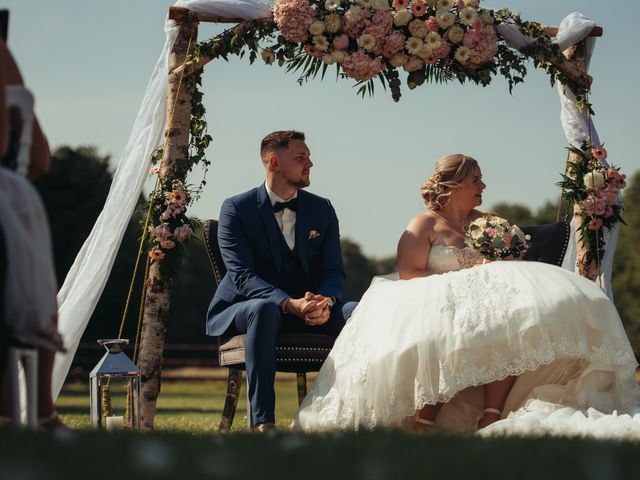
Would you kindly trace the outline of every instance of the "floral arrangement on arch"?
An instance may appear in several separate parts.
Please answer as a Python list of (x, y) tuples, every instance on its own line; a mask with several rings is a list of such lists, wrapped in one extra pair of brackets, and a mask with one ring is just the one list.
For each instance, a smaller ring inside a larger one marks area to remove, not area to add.
[[(161, 193), (154, 198), (152, 206), (153, 212), (152, 218), (154, 222), (148, 228), (150, 245), (148, 256), (153, 261), (163, 261), (169, 252), (181, 247), (194, 233), (191, 225), (192, 221), (186, 214), (186, 210), (189, 203), (188, 193), (185, 187), (181, 182), (175, 181), (170, 189)], [(158, 167), (153, 167), (151, 173), (158, 174)]]
[[(316, 74), (320, 66), (337, 65), (342, 74), (359, 82), (367, 82), (377, 76), (384, 82), (386, 77), (396, 101), (400, 95), (397, 68), (409, 73), (408, 84), (411, 89), (427, 80), (445, 81), (457, 78), (462, 81), (468, 78), (484, 85), (489, 83), (498, 66), (506, 62), (495, 61), (501, 43), (493, 27), (496, 18), (493, 11), (480, 8), (478, 0), (277, 0), (273, 12), (274, 19), (284, 41), (301, 45), (301, 50), (289, 66), (290, 70), (305, 67), (307, 77)], [(262, 50), (262, 58), (268, 63), (274, 63), (276, 46)], [(514, 78), (501, 67), (501, 72), (512, 82)]]
[(583, 217), (583, 222), (580, 229), (580, 240), (589, 244), (589, 248), (586, 263), (595, 262), (597, 268), (599, 268), (605, 245), (603, 228), (612, 229), (617, 222), (624, 222), (622, 217), (623, 207), (620, 201), (620, 192), (626, 185), (626, 175), (620, 173), (619, 168), (611, 166), (607, 163), (608, 154), (604, 146), (593, 146), (587, 141), (581, 149), (569, 146), (569, 150), (577, 155), (580, 162), (568, 162), (567, 171), (559, 184), (562, 188), (564, 197), (575, 205)]

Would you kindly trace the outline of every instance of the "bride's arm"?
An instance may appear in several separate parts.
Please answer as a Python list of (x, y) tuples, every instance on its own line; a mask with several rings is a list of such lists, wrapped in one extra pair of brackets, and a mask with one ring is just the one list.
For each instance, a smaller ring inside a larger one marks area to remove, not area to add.
[(430, 251), (430, 240), (436, 220), (426, 215), (419, 215), (411, 221), (402, 235), (399, 241), (397, 251), (397, 258), (399, 275), (400, 279), (406, 280), (418, 277), (424, 277), (430, 275), (427, 269), (427, 265)]

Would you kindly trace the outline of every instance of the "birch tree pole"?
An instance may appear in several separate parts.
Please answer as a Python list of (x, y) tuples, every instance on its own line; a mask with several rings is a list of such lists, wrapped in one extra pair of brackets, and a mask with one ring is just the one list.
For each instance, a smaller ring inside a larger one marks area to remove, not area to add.
[[(580, 234), (582, 226), (584, 222), (584, 214), (581, 208), (576, 203), (573, 214), (575, 221), (576, 253), (576, 263), (578, 267), (580, 275), (595, 282), (599, 275), (599, 268), (596, 260), (588, 261), (588, 257), (590, 246), (587, 239), (582, 240)], [(587, 61), (586, 57), (587, 51), (585, 39), (578, 43), (573, 45), (564, 51), (563, 55), (577, 66), (582, 73), (586, 74), (587, 68)], [(583, 162), (583, 159), (576, 153), (570, 151), (568, 159), (568, 162), (573, 163)]]
[[(166, 326), (170, 305), (171, 280), (160, 268), (160, 262), (152, 262), (146, 281), (146, 290), (138, 360), (138, 366), (141, 372), (141, 401), (140, 408), (141, 430), (153, 429), (157, 399), (160, 389)], [(180, 69), (189, 54), (189, 49), (197, 42), (198, 21), (195, 15), (186, 15), (179, 19), (175, 19), (181, 27), (169, 58), (169, 77), (167, 99), (167, 126), (165, 132), (165, 142), (160, 170), (160, 180), (166, 179), (169, 171), (176, 163), (187, 161), (191, 118), (191, 93), (186, 80)]]

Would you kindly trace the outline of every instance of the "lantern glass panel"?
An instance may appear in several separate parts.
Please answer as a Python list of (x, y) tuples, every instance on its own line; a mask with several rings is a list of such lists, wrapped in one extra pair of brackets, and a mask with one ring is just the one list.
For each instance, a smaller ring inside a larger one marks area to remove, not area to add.
[(124, 339), (98, 340), (107, 351), (90, 375), (91, 411), (91, 422), (93, 427), (114, 430), (125, 428), (137, 429), (139, 425), (139, 402), (140, 374), (139, 370), (121, 349), (129, 342)]

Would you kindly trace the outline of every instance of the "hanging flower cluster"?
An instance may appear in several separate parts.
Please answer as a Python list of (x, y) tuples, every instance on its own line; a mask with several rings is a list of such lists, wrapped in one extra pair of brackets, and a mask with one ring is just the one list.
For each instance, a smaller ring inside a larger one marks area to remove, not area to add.
[(604, 251), (604, 243), (603, 228), (611, 229), (617, 222), (622, 221), (623, 208), (620, 199), (620, 192), (626, 185), (626, 176), (620, 173), (618, 168), (611, 166), (606, 162), (608, 154), (604, 146), (594, 146), (586, 142), (582, 149), (570, 147), (569, 150), (573, 152), (580, 158), (580, 162), (570, 162), (560, 185), (563, 189), (565, 197), (576, 205), (584, 217), (580, 233), (582, 242), (586, 240), (589, 244), (589, 256), (586, 260), (588, 264), (594, 261), (598, 267)]
[(492, 11), (479, 8), (479, 0), (393, 0), (391, 6), (387, 0), (330, 0), (315, 2), (313, 9), (309, 0), (277, 0), (274, 10), (274, 19), (285, 39), (291, 42), (302, 42), (305, 54), (320, 59), (326, 64), (340, 64), (346, 76), (359, 81), (367, 81), (390, 66), (401, 67), (408, 72), (420, 70), (426, 64), (446, 63), (467, 68), (476, 68), (491, 61), (498, 51), (496, 34), (492, 26), (495, 20)]
[[(498, 52), (498, 38), (493, 27), (495, 20), (493, 11), (479, 7), (479, 0), (277, 0), (272, 15), (286, 42), (300, 44), (301, 50), (292, 64), (295, 70), (305, 60), (305, 75), (316, 75), (319, 66), (336, 64), (343, 75), (364, 83), (377, 76), (386, 77), (394, 91), (400, 85), (394, 70), (400, 68), (409, 73), (422, 72), (409, 82), (415, 85), (422, 83), (427, 75), (434, 76), (439, 80), (470, 77), (486, 85), (488, 76), (470, 73), (484, 66), (495, 73), (495, 57)], [(283, 45), (280, 40), (278, 44), (262, 51), (263, 61), (273, 63), (277, 57), (273, 52)]]
[[(191, 225), (191, 221), (185, 214), (188, 201), (188, 194), (183, 184), (178, 181), (174, 181), (171, 189), (157, 196), (153, 205), (156, 215), (153, 217), (159, 219), (159, 223), (148, 227), (151, 245), (149, 251), (149, 257), (154, 261), (163, 261), (168, 251), (172, 250), (187, 240), (194, 234)], [(157, 173), (154, 168), (151, 173)]]

